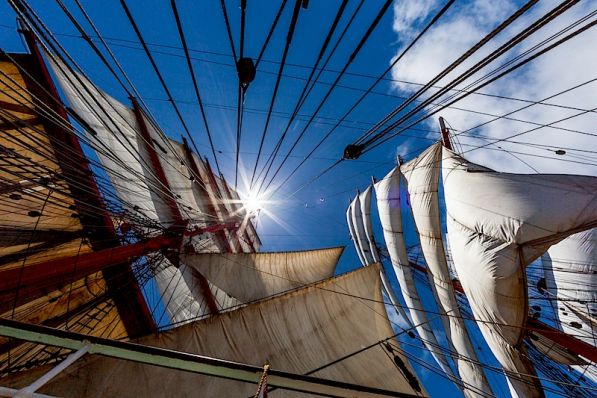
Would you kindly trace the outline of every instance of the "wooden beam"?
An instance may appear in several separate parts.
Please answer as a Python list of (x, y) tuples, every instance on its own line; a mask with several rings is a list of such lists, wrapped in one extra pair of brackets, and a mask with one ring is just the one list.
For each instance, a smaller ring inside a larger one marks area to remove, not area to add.
[[(263, 367), (219, 359), (157, 347), (96, 337), (19, 322), (7, 319), (0, 319), (0, 336), (9, 337), (41, 344), (55, 346), (75, 350), (88, 346), (93, 354), (161, 367), (232, 380), (255, 384), (259, 383), (263, 372)], [(387, 390), (299, 374), (270, 369), (268, 373), (268, 386), (270, 387), (328, 397), (361, 397), (365, 398), (388, 397), (416, 398), (416, 395), (400, 392)]]
[[(70, 148), (69, 152), (55, 150), (56, 157), (75, 200), (78, 211), (85, 216), (80, 218), (93, 250), (100, 250), (119, 245), (112, 221), (104, 203), (80, 144), (73, 131), (68, 131), (40, 114), (38, 114), (54, 148), (64, 145)], [(120, 264), (120, 266), (104, 270), (103, 274), (108, 290), (112, 293), (124, 326), (130, 335), (138, 335), (154, 329), (156, 326), (137, 281), (129, 264)], [(28, 88), (44, 103), (63, 119), (65, 125), (70, 126), (66, 110), (61, 101), (38, 46), (34, 33), (27, 29), (21, 30), (31, 54), (27, 68), (31, 75), (40, 77), (36, 82), (24, 76)], [(126, 293), (118, 288), (122, 286), (128, 286)], [(22, 10), (26, 15), (26, 10)]]
[[(69, 281), (79, 279), (97, 272), (118, 267), (123, 264), (129, 264), (135, 259), (152, 252), (168, 249), (178, 249), (182, 243), (182, 234), (173, 233), (161, 235), (136, 243), (73, 256), (15, 268), (0, 270), (0, 303), (13, 299), (18, 290), (18, 298), (27, 298), (31, 300), (63, 286)], [(209, 232), (216, 232), (225, 228), (232, 229), (236, 228), (236, 223), (224, 223), (189, 231), (185, 236), (191, 236)]]

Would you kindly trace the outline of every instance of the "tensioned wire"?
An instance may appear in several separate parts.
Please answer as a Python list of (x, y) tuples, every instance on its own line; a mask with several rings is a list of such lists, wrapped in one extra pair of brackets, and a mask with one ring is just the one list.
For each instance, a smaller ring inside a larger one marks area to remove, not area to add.
[[(64, 49), (56, 40), (53, 36), (51, 32), (45, 26), (30, 7), (28, 9), (31, 11), (41, 25), (45, 30), (46, 32), (54, 41), (74, 64), (80, 71), (80, 68)], [(173, 148), (171, 144), (167, 138), (159, 128), (153, 122), (151, 117), (149, 117), (149, 121), (153, 124), (156, 130), (164, 139), (165, 144), (170, 146), (171, 150), (175, 157), (178, 157), (177, 153)], [(97, 117), (101, 120), (103, 120), (101, 116), (97, 115), (97, 113), (93, 107), (92, 105), (91, 108), (96, 114), (96, 118)], [(118, 125), (112, 121), (112, 122), (116, 128), (120, 131), (120, 129)], [(105, 112), (104, 112), (108, 118), (108, 120), (112, 120), (110, 115)], [(122, 120), (128, 125), (132, 128), (132, 127), (128, 121), (129, 120)], [(186, 160), (178, 158), (182, 161), (181, 162), (186, 164)], [(113, 108), (114, 108), (112, 104), (108, 101), (107, 101), (109, 105)], [(77, 91), (82, 98), (84, 98), (80, 93), (78, 89), (77, 90)], [(125, 145), (125, 148), (130, 151), (130, 148)], [(105, 58), (101, 57), (100, 58), (105, 62)], [(88, 89), (85, 85), (84, 87), (88, 92)], [(84, 101), (87, 102), (87, 106), (90, 106), (88, 102), (89, 101)], [(78, 76), (75, 75), (75, 76), (78, 80)], [(161, 154), (160, 153), (156, 151), (159, 155)], [(33, 24), (32, 20), (27, 22), (32, 22)], [(57, 50), (55, 53), (58, 54)], [(99, 107), (103, 110), (101, 106)], [(186, 167), (190, 170), (188, 166)], [(113, 72), (113, 69), (109, 69), (112, 70)], [(118, 136), (117, 139), (119, 139)]]
[[(524, 60), (502, 73), (472, 90), (464, 94), (440, 108), (434, 111), (396, 132), (366, 149), (362, 152), (366, 152), (383, 143), (411, 127), (419, 123), (441, 110), (445, 107), (451, 105), (465, 97), (476, 90), (486, 85), (511, 72), (515, 69), (558, 46), (585, 30), (591, 27), (593, 25), (585, 25), (585, 26), (546, 48), (547, 49), (542, 50), (530, 57)], [(342, 161), (337, 161), (336, 164), (329, 167), (320, 174), (315, 177), (318, 178)]]

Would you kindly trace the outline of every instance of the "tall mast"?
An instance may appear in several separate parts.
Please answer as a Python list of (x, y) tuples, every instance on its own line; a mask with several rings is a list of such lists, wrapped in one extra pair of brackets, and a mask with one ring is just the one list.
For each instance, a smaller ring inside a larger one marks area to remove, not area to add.
[[(77, 139), (74, 135), (57, 126), (40, 114), (49, 137), (51, 141), (68, 147), (70, 153), (55, 151), (56, 157), (62, 169), (79, 211), (83, 215), (80, 219), (87, 237), (94, 250), (101, 250), (114, 247), (119, 245), (112, 221), (107, 211), (98, 188), (92, 175), (89, 164)], [(129, 335), (133, 336), (143, 334), (155, 329), (155, 324), (129, 263), (102, 270), (109, 292), (113, 297), (124, 325)], [(30, 85), (31, 91), (63, 119), (65, 124), (70, 125), (67, 114), (54, 85), (37, 44), (34, 33), (28, 29), (20, 29), (31, 54), (31, 74), (39, 77), (47, 92), (34, 83)], [(123, 290), (124, 285), (127, 289)]]
[(439, 117), (439, 121), (442, 139), (442, 143), (447, 149), (452, 150), (453, 148), (450, 140), (449, 133), (448, 129), (446, 128), (445, 121), (443, 117)]
[[(153, 170), (159, 182), (165, 189), (165, 191), (162, 196), (164, 200), (167, 204), (174, 222), (173, 229), (180, 233), (186, 228), (186, 223), (174, 198), (169, 192), (171, 192), (170, 186), (158, 155), (156, 151), (143, 114), (136, 99), (131, 97), (133, 109), (143, 141), (149, 155)], [(202, 274), (196, 274), (200, 287), (201, 291), (212, 314), (220, 312), (207, 280)], [(171, 263), (178, 267), (180, 262), (178, 256), (170, 256), (169, 259)]]

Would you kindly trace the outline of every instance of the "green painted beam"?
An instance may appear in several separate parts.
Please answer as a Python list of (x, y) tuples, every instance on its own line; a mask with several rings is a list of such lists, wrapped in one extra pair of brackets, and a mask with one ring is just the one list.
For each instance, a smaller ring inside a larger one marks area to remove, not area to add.
[[(217, 377), (258, 384), (263, 371), (261, 367), (192, 354), (133, 343), (105, 339), (56, 329), (38, 325), (33, 325), (7, 319), (0, 318), (0, 335), (6, 337), (47, 345), (55, 346), (74, 350), (78, 350), (85, 346), (90, 345), (89, 353), (190, 372)], [(391, 391), (280, 371), (270, 369), (268, 373), (268, 386), (330, 397), (363, 397), (367, 398), (382, 397), (415, 397), (415, 395)]]

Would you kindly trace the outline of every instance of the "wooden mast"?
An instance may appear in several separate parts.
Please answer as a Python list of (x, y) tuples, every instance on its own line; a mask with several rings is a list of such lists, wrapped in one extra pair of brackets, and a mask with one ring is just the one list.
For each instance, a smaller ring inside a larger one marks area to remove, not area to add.
[[(92, 175), (88, 162), (76, 137), (71, 133), (60, 128), (40, 114), (45, 128), (51, 141), (67, 146), (70, 150), (69, 155), (55, 150), (56, 157), (71, 191), (80, 214), (80, 219), (93, 250), (102, 250), (120, 245), (111, 219), (106, 209), (99, 190)], [(110, 294), (113, 298), (128, 334), (132, 336), (144, 334), (155, 329), (155, 324), (129, 262), (102, 271)], [(32, 76), (38, 76), (47, 92), (43, 90), (34, 82), (29, 82), (28, 86), (34, 94), (61, 117), (66, 125), (70, 125), (65, 107), (63, 105), (40, 52), (33, 32), (27, 29), (21, 30), (31, 54), (30, 72)]]
[[(174, 222), (173, 229), (179, 232), (182, 240), (182, 231), (184, 231), (187, 223), (183, 218), (175, 199), (169, 192), (171, 192), (170, 186), (154, 146), (152, 138), (148, 130), (145, 119), (137, 101), (135, 98), (131, 98), (133, 109), (143, 142), (148, 152), (153, 169), (160, 184), (165, 188), (165, 192), (161, 195), (167, 204)], [(205, 299), (211, 313), (216, 314), (219, 310), (216, 302), (207, 280), (201, 273), (194, 273), (200, 285), (202, 295)], [(178, 267), (180, 262), (178, 256), (170, 256), (169, 259), (172, 264)]]

